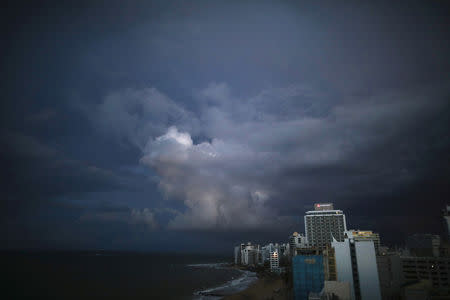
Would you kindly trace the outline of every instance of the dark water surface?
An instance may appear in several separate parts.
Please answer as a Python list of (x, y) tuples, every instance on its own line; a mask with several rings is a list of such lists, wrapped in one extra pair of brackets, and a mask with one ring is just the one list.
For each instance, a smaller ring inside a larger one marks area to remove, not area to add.
[(96, 252), (23, 253), (15, 252), (1, 253), (2, 278), (1, 282), (2, 294), (7, 295), (7, 299), (135, 299), (192, 299), (194, 292), (219, 285), (241, 275), (238, 271), (226, 268), (209, 268), (193, 267), (188, 265), (223, 262), (231, 262), (231, 257), (222, 257), (194, 255), (145, 254), (131, 253)]

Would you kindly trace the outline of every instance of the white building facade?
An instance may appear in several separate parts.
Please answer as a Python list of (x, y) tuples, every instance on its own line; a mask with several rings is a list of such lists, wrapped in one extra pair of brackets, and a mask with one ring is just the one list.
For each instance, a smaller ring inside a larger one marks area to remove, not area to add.
[(371, 240), (375, 243), (374, 244), (376, 255), (379, 255), (380, 242), (380, 238), (379, 234), (374, 232), (370, 230), (348, 230), (346, 233), (349, 238), (353, 238), (355, 240)]
[(270, 252), (270, 267), (271, 271), (278, 271), (279, 269), (279, 252), (275, 250), (275, 251)]
[(260, 252), (259, 245), (254, 245), (249, 242), (245, 245), (246, 244), (241, 244), (241, 264), (244, 265), (254, 265), (258, 264), (260, 259), (259, 258)]
[(363, 240), (353, 239), (350, 232), (346, 232), (346, 238), (341, 242), (334, 239), (332, 243), (335, 253), (337, 276), (338, 281), (345, 282), (349, 282), (351, 287), (352, 300), (381, 300), (381, 295), (374, 242), (371, 240)]
[(240, 246), (236, 246), (235, 248), (234, 246), (234, 264), (237, 265), (241, 263), (241, 248)]

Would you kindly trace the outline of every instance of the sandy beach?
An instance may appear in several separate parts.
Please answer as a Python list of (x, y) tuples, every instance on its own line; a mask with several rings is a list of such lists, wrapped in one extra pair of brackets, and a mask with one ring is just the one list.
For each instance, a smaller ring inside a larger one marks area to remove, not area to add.
[(259, 279), (247, 289), (236, 294), (224, 297), (223, 300), (239, 300), (244, 299), (249, 300), (256, 299), (258, 300), (271, 299), (275, 300), (288, 299), (287, 287), (284, 281), (280, 278), (272, 278), (264, 277)]

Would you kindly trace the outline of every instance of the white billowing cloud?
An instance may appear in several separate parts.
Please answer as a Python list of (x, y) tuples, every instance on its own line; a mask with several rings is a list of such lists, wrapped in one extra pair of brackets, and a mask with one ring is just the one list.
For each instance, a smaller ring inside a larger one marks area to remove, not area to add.
[(157, 140), (158, 142), (162, 142), (165, 140), (173, 140), (177, 143), (181, 145), (186, 147), (190, 147), (194, 145), (193, 144), (191, 137), (188, 133), (184, 133), (178, 132), (177, 128), (173, 126), (171, 126), (165, 135), (158, 137)]
[(240, 171), (245, 171), (238, 165), (232, 163), (230, 159), (241, 160), (250, 155), (246, 150), (238, 153), (234, 145), (229, 146), (219, 139), (194, 145), (189, 134), (178, 131), (176, 127), (170, 127), (166, 134), (148, 142), (147, 151), (140, 162), (156, 169), (160, 178), (160, 187), (166, 195), (183, 201), (186, 207), (186, 212), (177, 215), (169, 222), (169, 227), (173, 229), (211, 229), (256, 228), (260, 226), (271, 225), (277, 218), (273, 211), (265, 205), (270, 193), (257, 183), (252, 181), (244, 175), (239, 175)]

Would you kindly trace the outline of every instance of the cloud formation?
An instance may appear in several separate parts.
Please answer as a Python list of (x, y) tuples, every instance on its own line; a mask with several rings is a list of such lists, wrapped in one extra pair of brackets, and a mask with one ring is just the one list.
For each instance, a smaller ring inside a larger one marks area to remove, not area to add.
[(89, 116), (99, 127), (102, 131), (114, 137), (123, 143), (130, 143), (142, 150), (149, 136), (160, 134), (170, 125), (176, 125), (190, 130), (194, 130), (196, 126), (193, 116), (186, 110), (155, 88), (146, 88), (144, 89), (127, 89), (113, 92), (104, 97), (103, 101), (98, 105), (93, 113), (89, 112)]
[[(450, 112), (449, 95), (450, 47), (447, 5), (441, 0), (411, 5), (375, 3), (347, 6), (337, 3), (291, 3), (251, 1), (214, 2), (209, 5), (194, 1), (173, 4), (166, 1), (148, 1), (122, 9), (115, 5), (91, 4), (73, 9), (64, 5), (40, 4), (32, 9), (6, 7), (6, 49), (3, 86), (1, 148), (3, 202), (1, 206), (5, 245), (16, 247), (13, 240), (26, 247), (40, 241), (40, 246), (62, 243), (76, 248), (119, 245), (132, 249), (132, 240), (158, 246), (162, 250), (198, 249), (199, 237), (223, 252), (248, 234), (253, 239), (276, 240), (292, 230), (302, 231), (302, 214), (317, 201), (331, 201), (346, 211), (356, 227), (378, 230), (383, 237), (390, 235), (398, 242), (399, 234), (420, 230), (437, 233), (440, 225), (436, 216), (450, 194), (449, 136)], [(185, 232), (182, 244), (167, 228), (211, 230), (207, 232)], [(153, 219), (158, 221), (160, 229), (148, 233), (153, 238), (145, 238), (137, 232), (146, 232)], [(96, 222), (77, 223), (81, 214), (90, 214)], [(277, 228), (278, 232), (269, 232), (266, 228)], [(222, 230), (220, 238), (213, 230)]]
[(264, 187), (240, 175), (241, 168), (230, 161), (244, 159), (251, 154), (235, 148), (239, 146), (228, 145), (215, 138), (211, 143), (205, 142), (194, 144), (189, 134), (178, 131), (176, 127), (170, 127), (167, 133), (149, 142), (141, 162), (155, 169), (160, 177), (159, 187), (169, 197), (181, 200), (186, 207), (186, 211), (178, 214), (169, 222), (169, 228), (176, 229), (225, 229), (252, 228), (273, 224), (277, 216), (264, 204), (269, 196)]
[(418, 89), (409, 93), (394, 91), (357, 99), (350, 98), (330, 102), (330, 96), (299, 85), (264, 91), (248, 99), (240, 99), (233, 97), (228, 86), (224, 83), (210, 85), (199, 94), (198, 118), (201, 122), (203, 134), (212, 139), (197, 144), (193, 142), (191, 135), (171, 126), (164, 135), (149, 139), (140, 162), (156, 170), (159, 177), (159, 186), (166, 197), (181, 200), (187, 208), (170, 221), (169, 227), (176, 229), (223, 229), (267, 227), (293, 220), (286, 208), (301, 208), (316, 201), (338, 202), (361, 197), (370, 189), (374, 195), (385, 193), (413, 182), (418, 175), (418, 170), (411, 169), (411, 164), (422, 150), (402, 139), (415, 133), (410, 131), (417, 124), (425, 122), (445, 107), (446, 89), (441, 86), (432, 91), (432, 87)]

